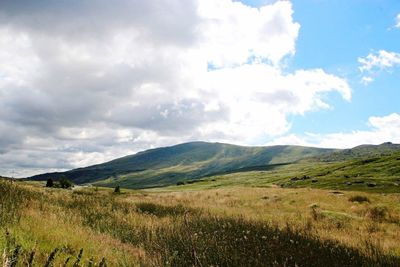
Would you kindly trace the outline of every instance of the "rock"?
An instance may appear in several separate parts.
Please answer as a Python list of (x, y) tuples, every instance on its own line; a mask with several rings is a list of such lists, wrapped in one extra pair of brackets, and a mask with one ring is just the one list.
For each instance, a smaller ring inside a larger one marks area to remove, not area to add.
[(301, 180), (305, 180), (310, 179), (310, 177), (306, 175), (303, 175), (301, 179)]

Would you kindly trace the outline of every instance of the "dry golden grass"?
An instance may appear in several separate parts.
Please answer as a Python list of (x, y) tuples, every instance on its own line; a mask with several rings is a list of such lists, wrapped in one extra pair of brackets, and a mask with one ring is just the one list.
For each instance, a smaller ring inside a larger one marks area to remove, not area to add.
[[(364, 244), (366, 240), (378, 244), (386, 251), (400, 255), (400, 198), (400, 194), (383, 194), (325, 190), (304, 188), (294, 189), (269, 188), (231, 187), (227, 188), (193, 191), (163, 192), (159, 190), (155, 193), (150, 190), (143, 194), (132, 194), (123, 197), (125, 201), (130, 201), (134, 202), (145, 201), (166, 205), (184, 204), (191, 207), (204, 209), (216, 214), (240, 216), (252, 219), (272, 222), (285, 227), (287, 223), (301, 227), (311, 227), (321, 238), (334, 239), (357, 248)], [(386, 213), (380, 221), (370, 217), (370, 211), (376, 207), (385, 207)], [(349, 201), (349, 197), (358, 195), (365, 196), (371, 201), (361, 203)], [(313, 212), (321, 215), (314, 218)]]
[[(320, 258), (317, 254), (310, 256), (307, 250), (298, 252), (297, 244), (310, 245), (314, 253), (320, 253), (326, 256), (315, 266), (326, 266), (326, 261), (332, 260), (355, 259), (349, 266), (355, 266), (365, 259), (371, 263), (381, 260), (391, 264), (399, 258), (386, 258), (385, 254), (400, 255), (400, 196), (395, 194), (380, 194), (353, 192), (336, 192), (327, 190), (235, 187), (194, 191), (171, 191), (153, 190), (139, 191), (122, 189), (122, 194), (115, 194), (109, 189), (82, 188), (78, 190), (48, 189), (37, 183), (20, 183), (16, 186), (2, 185), (0, 180), (0, 189), (9, 194), (4, 200), (10, 199), (12, 189), (18, 191), (18, 199), (14, 200), (17, 211), (6, 226), (15, 240), (24, 249), (20, 260), (25, 263), (30, 251), (36, 251), (35, 262), (41, 267), (55, 248), (60, 248), (54, 262), (54, 266), (62, 265), (69, 256), (74, 260), (83, 248), (82, 265), (87, 266), (91, 258), (98, 264), (105, 257), (109, 266), (155, 266), (191, 264), (240, 263), (245, 265), (258, 266), (268, 258), (274, 257), (278, 260), (285, 260), (296, 254), (301, 266)], [(4, 236), (0, 235), (0, 250), (6, 247)], [(384, 251), (373, 259), (374, 251)], [(254, 252), (254, 262), (246, 261)], [(372, 243), (377, 250), (368, 250)], [(370, 200), (357, 202), (353, 199), (366, 199)], [(338, 245), (328, 240), (340, 241)], [(348, 250), (340, 244), (353, 248)], [(266, 250), (267, 245), (273, 246)], [(24, 200), (28, 195), (29, 201)]]

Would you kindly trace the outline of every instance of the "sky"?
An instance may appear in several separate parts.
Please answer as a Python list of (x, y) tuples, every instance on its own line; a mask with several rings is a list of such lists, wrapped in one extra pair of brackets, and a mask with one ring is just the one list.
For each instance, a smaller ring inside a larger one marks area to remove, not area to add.
[(118, 0), (114, 1), (102, 0), (1, 0), (0, 5), (0, 176), (24, 177), (44, 172), (59, 171), (96, 164), (147, 149), (192, 141), (223, 142), (242, 145), (301, 145), (321, 147), (348, 148), (363, 144), (400, 143), (400, 0), (301, 0), (285, 1), (263, 0)]

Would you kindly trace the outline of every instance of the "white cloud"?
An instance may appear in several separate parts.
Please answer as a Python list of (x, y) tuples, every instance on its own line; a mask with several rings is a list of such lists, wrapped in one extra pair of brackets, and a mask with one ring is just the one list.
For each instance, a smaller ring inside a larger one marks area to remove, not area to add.
[(331, 148), (351, 148), (361, 144), (379, 144), (390, 141), (396, 143), (400, 143), (400, 137), (398, 133), (400, 132), (400, 114), (396, 113), (394, 113), (381, 117), (371, 116), (368, 121), (369, 130), (360, 130), (349, 132), (341, 132), (322, 135), (313, 133), (308, 133), (302, 136), (292, 134), (275, 139), (273, 142), (269, 142), (268, 145), (279, 144), (298, 145), (313, 146)]
[(97, 163), (155, 146), (168, 145), (191, 140), (222, 141), (249, 144), (257, 143), (266, 136), (274, 136), (286, 134), (291, 126), (286, 116), (330, 108), (328, 93), (337, 92), (348, 102), (351, 98), (351, 91), (345, 79), (330, 74), (321, 69), (303, 69), (287, 73), (282, 65), (285, 58), (294, 55), (300, 25), (292, 20), (293, 9), (290, 1), (279, 1), (256, 9), (231, 0), (143, 1), (121, 0), (117, 6), (114, 2), (103, 0), (87, 2), (73, 0), (66, 3), (45, 0), (29, 2), (19, 0), (3, 1), (0, 16), (0, 126), (0, 173), (9, 174), (18, 168), (19, 173), (40, 172), (44, 169), (65, 169)]
[(351, 98), (351, 91), (346, 81), (335, 76), (325, 73), (322, 69), (306, 70), (299, 70), (291, 74), (284, 74), (277, 68), (263, 64), (247, 64), (239, 67), (220, 69), (207, 73), (202, 87), (214, 93), (219, 100), (226, 106), (233, 107), (230, 112), (230, 120), (226, 123), (216, 125), (232, 140), (248, 143), (257, 138), (264, 135), (280, 135), (290, 130), (290, 124), (286, 121), (286, 116), (292, 114), (303, 114), (308, 111), (328, 108), (329, 104), (325, 102), (324, 97), (327, 92), (338, 91), (348, 102)]
[(205, 0), (200, 1), (199, 10), (200, 15), (205, 22), (202, 26), (202, 31), (204, 34), (204, 42), (201, 49), (205, 54), (208, 62), (217, 67), (234, 66), (244, 64), (250, 60), (255, 61), (268, 60), (274, 63), (278, 63), (284, 56), (294, 54), (295, 52), (295, 42), (297, 38), (300, 26), (298, 23), (293, 22), (292, 15), (293, 11), (290, 1), (279, 1), (274, 4), (264, 6), (258, 9), (249, 7), (239, 2), (233, 2), (230, 0)]
[(365, 85), (367, 85), (375, 80), (373, 79), (375, 78), (373, 78), (369, 76), (363, 76), (361, 79), (361, 83)]
[(395, 26), (396, 28), (400, 28), (400, 15), (399, 13), (396, 17), (396, 22)]
[(366, 57), (362, 58), (363, 57), (357, 58), (360, 65), (359, 70), (366, 75), (362, 77), (362, 83), (367, 84), (373, 81), (373, 77), (379, 73), (380, 71), (389, 70), (394, 67), (400, 64), (400, 53), (393, 52), (389, 52), (381, 49), (378, 53), (369, 53)]

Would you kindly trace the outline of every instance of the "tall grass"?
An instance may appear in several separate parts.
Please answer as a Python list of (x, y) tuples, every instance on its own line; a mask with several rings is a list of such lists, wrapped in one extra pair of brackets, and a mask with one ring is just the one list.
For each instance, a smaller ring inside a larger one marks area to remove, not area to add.
[[(56, 257), (63, 257), (58, 255), (62, 252), (62, 249), (56, 248), (47, 256), (44, 264), (36, 263), (35, 260), (36, 251), (23, 248), (22, 245), (18, 244), (11, 238), (9, 233), (7, 233), (6, 238), (8, 241), (6, 247), (3, 252), (2, 257), (2, 264), (1, 266), (5, 267), (28, 266), (28, 267), (35, 266), (53, 267), (55, 264)], [(87, 266), (96, 266), (103, 267), (107, 266), (105, 258), (104, 258), (98, 263), (94, 263), (92, 258), (87, 264), (82, 262), (83, 249), (81, 249), (76, 257), (74, 256), (67, 256), (64, 262), (63, 266), (70, 266), (74, 267)], [(71, 259), (76, 259), (72, 265), (68, 265)]]
[[(398, 257), (386, 255), (378, 248), (370, 244), (363, 251), (345, 246), (336, 241), (322, 240), (309, 231), (295, 228), (289, 225), (283, 229), (265, 223), (227, 216), (223, 217), (213, 216), (207, 213), (180, 205), (172, 206), (166, 206), (149, 202), (128, 203), (120, 202), (112, 197), (100, 197), (87, 195), (74, 198), (69, 205), (81, 213), (84, 224), (98, 231), (112, 235), (117, 238), (126, 242), (143, 247), (148, 254), (145, 265), (160, 266), (399, 266), (400, 262)], [(144, 220), (139, 224), (131, 222), (139, 219)], [(165, 220), (157, 224), (159, 218)], [(132, 220), (123, 220), (130, 217)]]
[(186, 217), (181, 223), (175, 224), (168, 229), (158, 228), (154, 235), (154, 240), (148, 243), (148, 250), (160, 254), (155, 265), (188, 266), (398, 266), (399, 258), (384, 255), (377, 247), (370, 246), (368, 251), (363, 252), (345, 246), (333, 241), (324, 241), (309, 233), (289, 227), (283, 229), (259, 222), (250, 221), (240, 218), (227, 218), (204, 216)]
[(28, 201), (29, 201), (30, 195), (28, 192), (19, 186), (14, 182), (10, 180), (0, 180), (0, 226), (4, 226), (10, 223), (18, 221), (21, 215), (21, 206)]
[[(385, 253), (378, 247), (369, 243), (363, 249), (347, 246), (339, 242), (320, 238), (314, 232), (290, 225), (279, 227), (262, 221), (230, 215), (217, 216), (198, 208), (188, 207), (181, 204), (167, 205), (146, 201), (131, 202), (124, 199), (123, 195), (93, 191), (73, 193), (59, 189), (51, 190), (30, 190), (26, 187), (12, 183), (0, 181), (0, 196), (2, 211), (1, 222), (18, 224), (24, 209), (41, 209), (56, 216), (61, 212), (68, 217), (76, 217), (80, 227), (91, 229), (94, 234), (101, 233), (143, 249), (145, 253), (137, 260), (143, 266), (325, 266), (400, 266), (399, 257)], [(105, 259), (96, 264), (92, 257), (85, 257), (83, 249), (66, 252), (61, 245), (47, 253), (45, 259), (40, 261), (41, 266), (51, 266), (55, 261), (62, 262), (67, 266), (105, 266)], [(8, 241), (2, 262), (35, 262), (38, 257), (34, 256), (37, 251), (25, 248), (17, 242)], [(36, 202), (37, 206), (29, 206), (28, 202)], [(4, 215), (3, 210), (10, 213)]]

